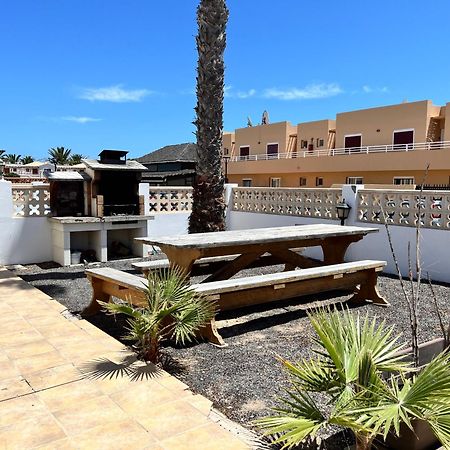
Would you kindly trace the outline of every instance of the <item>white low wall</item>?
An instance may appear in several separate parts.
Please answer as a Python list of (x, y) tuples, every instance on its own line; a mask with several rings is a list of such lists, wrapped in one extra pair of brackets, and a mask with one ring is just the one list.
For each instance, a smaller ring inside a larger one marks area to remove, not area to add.
[(12, 217), (13, 213), (13, 205), (11, 191), (12, 183), (0, 179), (0, 264), (7, 264), (34, 263), (52, 260), (52, 250), (51, 231), (46, 217)]
[[(352, 208), (345, 224), (355, 226), (377, 228), (379, 232), (369, 234), (360, 241), (350, 245), (346, 255), (346, 261), (352, 261), (366, 259), (383, 260), (387, 261), (385, 273), (397, 274), (389, 243), (385, 226), (381, 224), (363, 223), (357, 220), (357, 190), (365, 186), (343, 186), (343, 196), (345, 200)], [(442, 230), (422, 228), (420, 232), (421, 236), (420, 243), (420, 251), (423, 274), (425, 278), (429, 275), (434, 281), (450, 282), (450, 267), (448, 263), (450, 250), (450, 230)], [(318, 223), (338, 224), (338, 221), (281, 215), (233, 211), (230, 206), (227, 215), (228, 229), (245, 229)], [(408, 244), (411, 249), (412, 268), (415, 266), (416, 228), (412, 227), (390, 225), (389, 228), (397, 260), (403, 277), (408, 276), (409, 269), (408, 252)], [(322, 252), (320, 248), (313, 248), (305, 250), (305, 255), (316, 258), (322, 258)]]

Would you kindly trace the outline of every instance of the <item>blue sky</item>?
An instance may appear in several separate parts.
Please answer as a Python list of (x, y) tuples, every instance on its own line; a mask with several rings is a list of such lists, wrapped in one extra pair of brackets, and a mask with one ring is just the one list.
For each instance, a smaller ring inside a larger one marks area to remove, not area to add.
[[(197, 0), (150, 0), (1, 0), (0, 29), (0, 147), (8, 152), (44, 158), (49, 147), (66, 146), (78, 153), (95, 157), (102, 148), (127, 148), (132, 156), (139, 156), (165, 145), (194, 140), (195, 73), (197, 56), (195, 45)], [(405, 0), (366, 2), (353, 0), (310, 2), (295, 0), (228, 0), (230, 12), (226, 58), (226, 93), (224, 119), (225, 129), (229, 130), (246, 125), (247, 115), (257, 124), (264, 109), (268, 110), (272, 122), (286, 120), (293, 123), (334, 117), (336, 112), (428, 98), (441, 105), (450, 100), (450, 71), (448, 22), (450, 7), (448, 0), (423, 1)]]

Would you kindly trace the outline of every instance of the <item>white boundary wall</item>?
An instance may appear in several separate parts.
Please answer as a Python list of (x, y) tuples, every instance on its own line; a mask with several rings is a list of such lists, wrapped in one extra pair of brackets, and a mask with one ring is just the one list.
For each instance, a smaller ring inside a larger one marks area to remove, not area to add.
[[(396, 274), (395, 266), (390, 249), (386, 230), (384, 224), (364, 223), (357, 220), (357, 194), (359, 189), (364, 189), (363, 185), (352, 186), (346, 185), (343, 189), (343, 198), (352, 207), (349, 217), (346, 221), (346, 225), (376, 228), (380, 229), (378, 233), (371, 233), (358, 242), (351, 244), (346, 255), (346, 261), (352, 261), (365, 259), (384, 260), (388, 263), (384, 272)], [(442, 230), (421, 228), (421, 259), (424, 278), (428, 273), (433, 280), (445, 282), (450, 282), (450, 230)], [(304, 217), (296, 217), (281, 215), (232, 211), (230, 203), (227, 216), (228, 229), (245, 229), (302, 224), (326, 223), (337, 224), (337, 221)], [(412, 266), (415, 267), (416, 231), (414, 227), (396, 226), (392, 224), (389, 228), (396, 256), (403, 276), (408, 276), (408, 244), (410, 245), (411, 251)], [(306, 249), (305, 255), (317, 258), (322, 258), (321, 248)]]

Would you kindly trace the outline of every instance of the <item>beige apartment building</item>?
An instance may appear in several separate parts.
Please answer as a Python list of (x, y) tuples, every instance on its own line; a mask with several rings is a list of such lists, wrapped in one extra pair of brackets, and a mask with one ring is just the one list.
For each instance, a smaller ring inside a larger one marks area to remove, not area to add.
[(237, 129), (231, 133), (223, 133), (223, 153), (227, 163), (227, 175), (229, 182), (237, 183), (241, 186), (306, 187), (322, 186), (328, 187), (334, 184), (384, 184), (388, 185), (421, 184), (427, 165), (429, 170), (425, 181), (427, 185), (450, 186), (450, 102), (443, 106), (433, 105), (431, 101), (425, 100), (388, 106), (338, 113), (335, 120), (322, 120), (291, 125), (288, 121)]

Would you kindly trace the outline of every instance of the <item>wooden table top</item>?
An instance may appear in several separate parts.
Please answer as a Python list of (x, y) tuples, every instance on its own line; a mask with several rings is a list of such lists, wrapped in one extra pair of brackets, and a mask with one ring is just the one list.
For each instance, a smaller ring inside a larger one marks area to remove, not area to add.
[(307, 225), (276, 227), (228, 231), (154, 237), (143, 237), (134, 239), (144, 244), (180, 248), (197, 248), (222, 247), (241, 245), (273, 243), (277, 242), (320, 239), (357, 235), (364, 235), (374, 232), (378, 232), (378, 228), (333, 225), (329, 224), (315, 224), (311, 225)]

